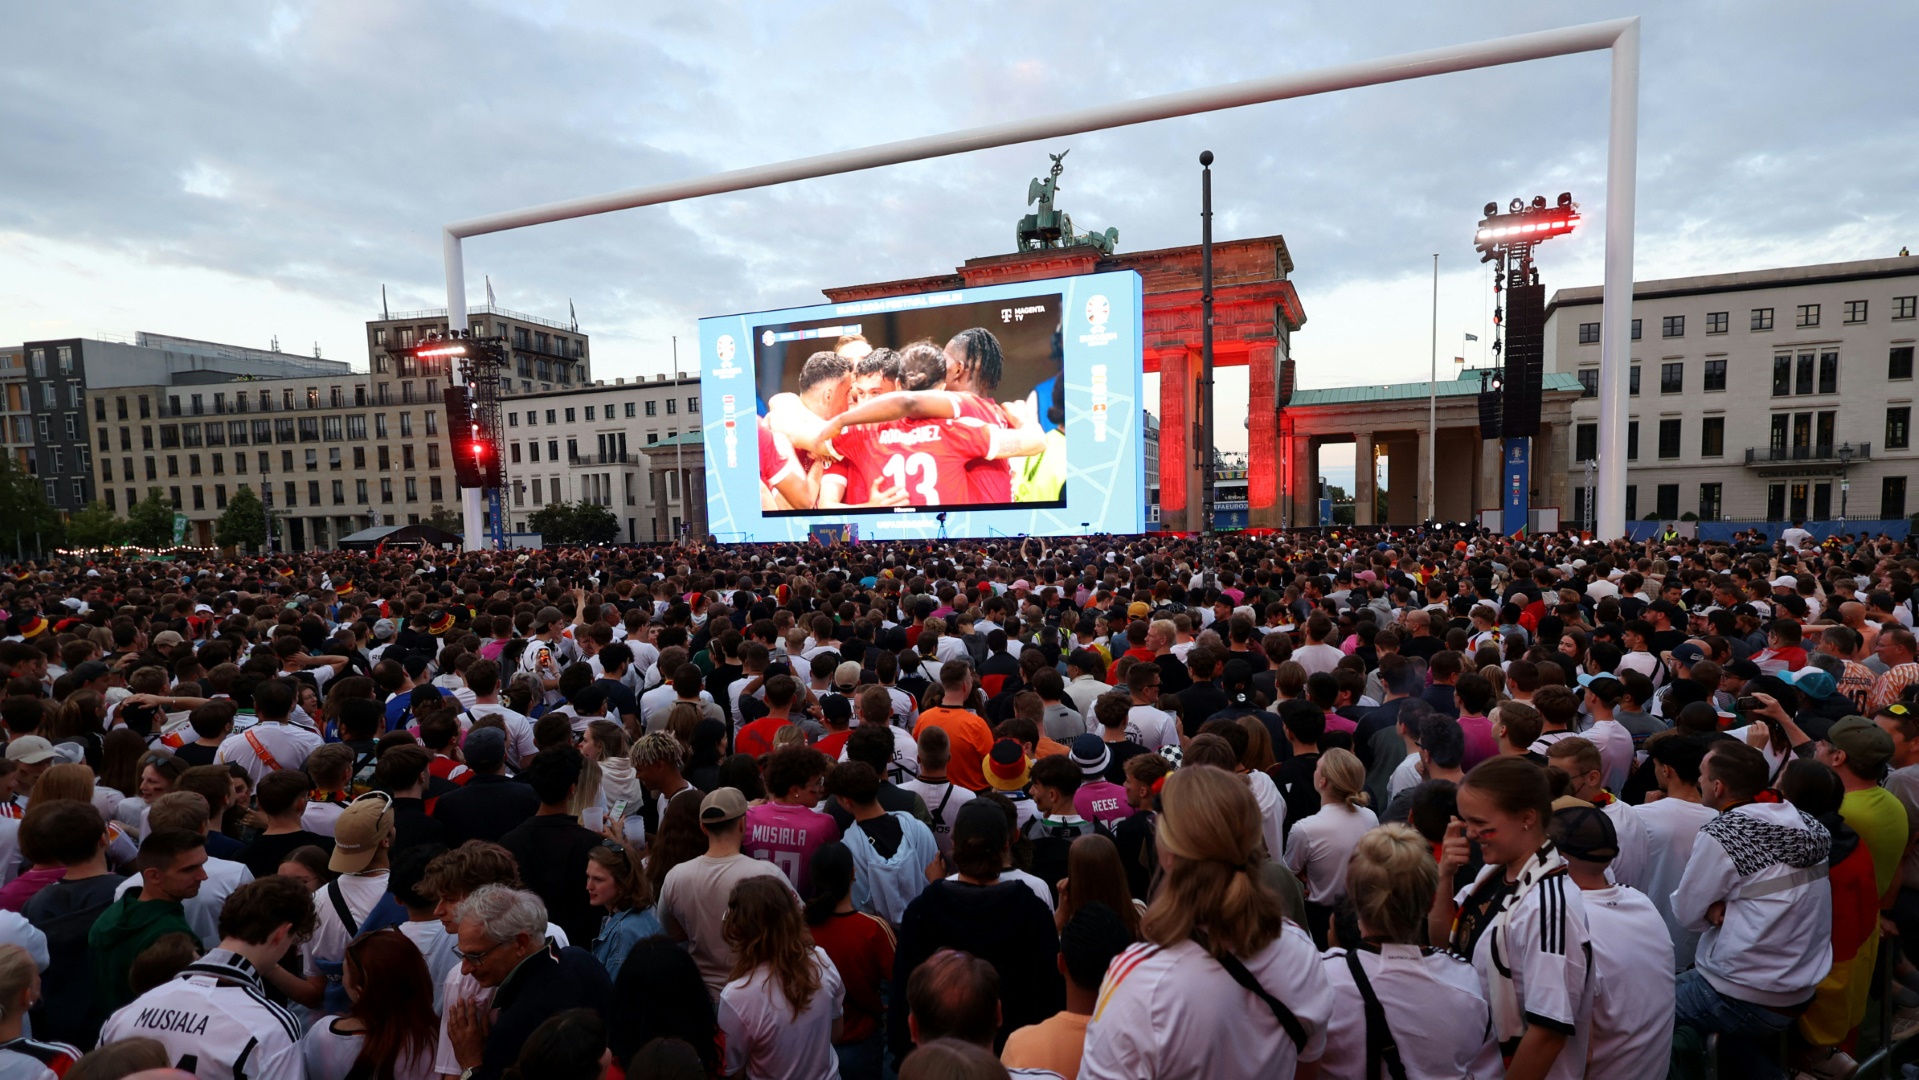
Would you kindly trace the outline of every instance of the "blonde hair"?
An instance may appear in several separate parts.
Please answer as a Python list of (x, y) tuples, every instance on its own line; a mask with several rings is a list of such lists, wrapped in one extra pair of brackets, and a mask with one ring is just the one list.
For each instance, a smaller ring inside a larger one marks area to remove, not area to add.
[(1282, 899), (1259, 879), (1257, 853), (1263, 837), (1259, 808), (1246, 784), (1236, 775), (1212, 766), (1190, 766), (1168, 775), (1161, 790), (1157, 837), (1159, 851), (1172, 857), (1172, 866), (1141, 923), (1141, 937), (1167, 948), (1200, 934), (1202, 944), (1215, 956), (1225, 953), (1248, 957), (1276, 939), (1282, 931), (1285, 915)]
[(77, 763), (65, 763), (49, 767), (36, 782), (32, 795), (33, 802), (37, 804), (58, 799), (65, 799), (90, 803), (95, 789), (93, 772), (85, 765)]
[(0, 945), (0, 1015), (4, 1015), (7, 1009), (29, 989), (36, 971), (36, 965), (25, 949), (15, 944)]
[(1400, 823), (1386, 823), (1361, 835), (1347, 866), (1347, 891), (1364, 931), (1401, 944), (1418, 943), (1438, 884), (1438, 869), (1428, 843), (1415, 829)]
[(1318, 775), (1323, 781), (1331, 799), (1343, 802), (1350, 808), (1360, 808), (1369, 804), (1370, 798), (1364, 787), (1366, 770), (1352, 752), (1340, 747), (1335, 747), (1322, 752), (1317, 765)]
[(776, 730), (773, 740), (773, 748), (776, 750), (792, 746), (806, 746), (805, 730), (797, 724), (788, 724)]

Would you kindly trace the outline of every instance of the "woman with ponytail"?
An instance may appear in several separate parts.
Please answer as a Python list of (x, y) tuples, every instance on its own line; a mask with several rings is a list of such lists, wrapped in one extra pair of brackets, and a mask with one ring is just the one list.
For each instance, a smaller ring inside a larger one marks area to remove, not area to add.
[(805, 920), (815, 945), (824, 951), (839, 973), (846, 992), (841, 1034), (833, 1043), (842, 1080), (879, 1080), (885, 1045), (885, 982), (894, 973), (895, 939), (891, 927), (882, 919), (856, 910), (850, 897), (856, 872), (853, 854), (843, 842), (829, 841), (814, 853), (810, 863), (810, 884), (814, 894), (806, 901)]
[(1124, 952), (1110, 967), (1088, 1029), (1080, 1080), (1117, 1080), (1142, 1076), (1218, 1080), (1292, 1075), (1300, 1064), (1320, 1059), (1334, 1000), (1309, 935), (1285, 919), (1282, 901), (1259, 877), (1260, 813), (1242, 780), (1218, 768), (1193, 765), (1170, 774), (1161, 789), (1156, 848), (1165, 877), (1140, 926), (1144, 942)]
[(1360, 838), (1378, 824), (1376, 816), (1367, 806), (1369, 796), (1364, 787), (1365, 771), (1356, 756), (1347, 750), (1335, 747), (1324, 751), (1316, 765), (1314, 781), (1321, 809), (1294, 824), (1286, 842), (1285, 863), (1300, 877), (1306, 889), (1305, 909), (1309, 929), (1320, 948), (1326, 946), (1332, 910), (1346, 894), (1346, 867)]
[(1436, 889), (1428, 920), (1429, 940), (1449, 942), (1451, 950), (1472, 960), (1491, 1008), (1494, 1035), (1509, 1061), (1507, 1077), (1536, 1080), (1585, 1076), (1593, 984), (1589, 962), (1588, 925), (1580, 889), (1568, 879), (1568, 863), (1547, 836), (1553, 810), (1547, 770), (1524, 757), (1500, 756), (1475, 765), (1457, 789), (1458, 814), (1447, 829), (1438, 865), (1441, 880), (1447, 880), (1471, 858), (1471, 844), (1478, 844), (1485, 863), (1476, 881), (1457, 897)]
[(1339, 921), (1342, 947), (1328, 950), (1321, 963), (1336, 1000), (1320, 1074), (1323, 1080), (1367, 1080), (1380, 1075), (1413, 1077), (1497, 1077), (1503, 1069), (1496, 1044), (1489, 1037), (1489, 1011), (1478, 976), (1464, 959), (1441, 948), (1422, 947), (1427, 914), (1439, 884), (1439, 870), (1426, 840), (1409, 826), (1395, 823), (1375, 828), (1358, 840), (1345, 872), (1352, 919)]

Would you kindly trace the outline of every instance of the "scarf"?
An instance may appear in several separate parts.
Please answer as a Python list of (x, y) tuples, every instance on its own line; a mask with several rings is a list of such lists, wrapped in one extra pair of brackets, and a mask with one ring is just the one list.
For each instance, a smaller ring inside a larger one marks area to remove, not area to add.
[(1567, 874), (1566, 860), (1549, 841), (1541, 850), (1528, 860), (1512, 890), (1502, 900), (1488, 930), (1492, 968), (1487, 974), (1492, 1021), (1497, 1038), (1502, 1044), (1522, 1036), (1527, 1026), (1520, 1010), (1508, 960), (1514, 952), (1507, 944), (1507, 922), (1511, 913), (1535, 886), (1548, 878)]

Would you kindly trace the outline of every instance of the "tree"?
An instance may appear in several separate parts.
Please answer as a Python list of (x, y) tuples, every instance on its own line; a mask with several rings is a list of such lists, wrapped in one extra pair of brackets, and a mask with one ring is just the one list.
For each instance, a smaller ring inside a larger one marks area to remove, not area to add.
[(119, 544), (123, 525), (117, 515), (96, 500), (84, 509), (75, 513), (67, 524), (67, 542), (76, 547), (89, 549), (110, 547)]
[(463, 512), (450, 509), (440, 504), (435, 504), (423, 523), (457, 535), (464, 535), (465, 527)]
[(157, 548), (172, 546), (173, 540), (174, 508), (159, 486), (149, 487), (147, 497), (129, 509), (126, 522), (122, 532), (122, 542), (142, 547)]
[(41, 482), (21, 469), (12, 454), (0, 454), (0, 519), (11, 525), (15, 535), (16, 550), (24, 550), (38, 541), (40, 551), (58, 545), (63, 538), (64, 526), (57, 511), (48, 503), (45, 489)]
[(539, 532), (546, 546), (613, 543), (619, 536), (619, 521), (609, 508), (595, 502), (584, 501), (576, 503), (555, 502), (530, 515), (528, 526), (530, 530)]
[(268, 521), (265, 506), (248, 484), (241, 484), (216, 523), (215, 542), (220, 547), (239, 547), (255, 551), (263, 548), (267, 539)]

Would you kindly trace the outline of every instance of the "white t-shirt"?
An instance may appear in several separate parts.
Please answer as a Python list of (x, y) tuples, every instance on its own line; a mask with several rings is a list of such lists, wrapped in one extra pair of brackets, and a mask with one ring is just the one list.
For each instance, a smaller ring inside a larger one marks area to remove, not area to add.
[[(238, 763), (247, 771), (251, 783), (256, 786), (268, 773), (277, 769), (302, 769), (309, 754), (324, 743), (318, 734), (290, 723), (264, 722), (255, 724), (242, 733), (229, 736), (216, 751), (215, 760), (218, 764)], [(252, 744), (256, 738), (273, 760), (273, 764), (267, 764)]]
[(1133, 705), (1129, 711), (1126, 729), (1130, 740), (1155, 752), (1168, 745), (1178, 745), (1178, 725), (1174, 716), (1150, 705)]
[(663, 925), (670, 931), (676, 927), (686, 935), (689, 951), (715, 999), (730, 976), (734, 950), (722, 939), (722, 924), (732, 890), (740, 881), (753, 876), (771, 876), (792, 886), (773, 863), (742, 855), (724, 858), (702, 855), (672, 868), (663, 882), (658, 905)]
[(961, 808), (976, 797), (975, 793), (948, 781), (928, 782), (915, 778), (901, 782), (898, 786), (907, 791), (921, 796), (935, 822), (934, 832), (941, 854), (950, 858), (952, 851), (951, 831)]
[(1133, 945), (1110, 965), (1087, 1033), (1079, 1080), (1235, 1080), (1291, 1076), (1300, 1061), (1317, 1061), (1322, 1055), (1335, 1001), (1310, 936), (1300, 927), (1288, 921), (1278, 937), (1255, 955), (1239, 958), (1265, 991), (1287, 1006), (1307, 1032), (1307, 1044), (1300, 1052), (1265, 1003), (1234, 981), (1231, 974), (1197, 944), (1189, 941), (1165, 948), (1149, 944)]
[(1646, 827), (1647, 845), (1644, 864), (1639, 874), (1641, 891), (1649, 898), (1666, 923), (1674, 949), (1675, 971), (1692, 967), (1699, 934), (1684, 927), (1672, 912), (1671, 897), (1684, 872), (1700, 828), (1717, 817), (1717, 812), (1701, 804), (1669, 797), (1633, 807)]
[[(302, 948), (304, 977), (311, 978), (320, 974), (319, 961), (340, 963), (353, 936), (341, 922), (326, 887), (313, 893), (318, 922), (315, 931)], [(361, 924), (387, 891), (388, 873), (385, 869), (369, 873), (343, 875), (336, 879), (340, 892), (356, 924)]]
[(1608, 878), (1616, 884), (1637, 889), (1644, 878), (1648, 847), (1648, 838), (1645, 823), (1634, 807), (1614, 799), (1601, 809), (1614, 823), (1617, 841), (1618, 853), (1608, 867)]
[(531, 719), (497, 702), (475, 704), (463, 711), (460, 718), (463, 734), (476, 721), (497, 714), (503, 721), (507, 737), (506, 758), (508, 765), (517, 769), (524, 761), (529, 760), (538, 751), (533, 736), (533, 723)]
[(721, 990), (717, 1020), (724, 1039), (724, 1074), (744, 1073), (758, 1080), (829, 1080), (838, 1076), (837, 1058), (832, 1043), (832, 1024), (843, 1014), (845, 992), (841, 977), (823, 949), (814, 947), (813, 958), (819, 977), (819, 987), (797, 1016), (781, 985), (762, 967), (743, 979), (730, 980)]
[(1244, 776), (1261, 814), (1262, 824), (1262, 834), (1270, 859), (1277, 853), (1283, 855), (1287, 806), (1280, 794), (1274, 781), (1264, 771), (1248, 771)]
[(1584, 891), (1582, 897), (1588, 920), (1594, 970), (1591, 1049), (1587, 1080), (1627, 1080), (1660, 1075), (1670, 1062), (1675, 1001), (1670, 944), (1659, 935), (1665, 924), (1649, 899), (1635, 889), (1616, 885), (1608, 889)]
[[(1565, 875), (1548, 878), (1530, 890), (1511, 907), (1503, 932), (1504, 947), (1500, 961), (1510, 969), (1514, 992), (1521, 1015), (1545, 1019), (1570, 1035), (1545, 1077), (1549, 1080), (1580, 1080), (1585, 1074), (1592, 1005), (1592, 980), (1588, 961), (1589, 933), (1580, 891)], [(1478, 937), (1472, 961), (1489, 996), (1494, 967), (1492, 945), (1495, 935), (1490, 929)], [(1456, 903), (1463, 904), (1475, 889), (1506, 869), (1500, 864), (1487, 864), (1473, 884), (1457, 893)]]
[(1804, 550), (1813, 543), (1813, 535), (1807, 530), (1794, 526), (1781, 531), (1781, 540), (1794, 550)]
[[(299, 1044), (306, 1071), (306, 1080), (344, 1080), (357, 1060), (365, 1039), (363, 1032), (344, 1033), (336, 1032), (333, 1027), (341, 1018), (328, 1016), (307, 1031)], [(423, 1048), (421, 1052), (394, 1064), (394, 1080), (435, 1080), (438, 1074), (434, 1068), (431, 1048)]]
[(1602, 783), (1607, 790), (1616, 792), (1622, 789), (1635, 763), (1635, 751), (1631, 733), (1615, 719), (1597, 720), (1583, 733), (1583, 737), (1594, 743), (1600, 754), (1602, 765)]
[(447, 973), (458, 968), (461, 962), (458, 955), (456, 936), (448, 932), (438, 917), (424, 920), (403, 922), (398, 928), (420, 951), (426, 962), (434, 990), (434, 1011), (437, 1016), (442, 1012), (444, 983)]
[[(999, 882), (1017, 882), (1026, 886), (1045, 904), (1050, 912), (1054, 911), (1055, 907), (1051, 892), (1047, 885), (1036, 876), (1016, 868), (1009, 867), (1002, 870), (998, 879)], [(957, 880), (958, 874), (950, 874), (946, 880)]]
[(1294, 651), (1291, 658), (1301, 664), (1309, 675), (1317, 673), (1331, 673), (1344, 657), (1344, 652), (1335, 646), (1321, 643), (1306, 645)]
[[(1490, 1012), (1478, 976), (1468, 962), (1446, 951), (1427, 952), (1418, 946), (1389, 944), (1359, 954), (1361, 965), (1385, 1016), (1409, 1078), (1493, 1078), (1502, 1075), (1504, 1066), (1490, 1027)], [(1321, 965), (1336, 1002), (1328, 1029), (1320, 1076), (1326, 1080), (1365, 1080), (1367, 1033), (1364, 1001), (1352, 977), (1346, 950), (1335, 948), (1324, 953)]]
[(306, 1073), (299, 1043), (302, 1033), (298, 1022), (288, 1010), (267, 1000), (259, 974), (242, 957), (217, 949), (173, 979), (163, 983), (114, 1013), (102, 1028), (101, 1043), (140, 1037), (155, 1039), (165, 1047), (167, 1059), (176, 1063), (189, 1054), (198, 1059), (193, 1073), (204, 1080), (229, 1080), (241, 1074), (249, 1080), (305, 1080)]
[(1347, 865), (1360, 838), (1378, 824), (1376, 814), (1364, 807), (1350, 807), (1341, 801), (1324, 804), (1319, 811), (1294, 823), (1287, 840), (1285, 862), (1306, 885), (1306, 900), (1329, 907), (1345, 894)]
[(1423, 778), (1419, 772), (1420, 758), (1418, 752), (1406, 754), (1389, 777), (1388, 794), (1388, 803), (1402, 792), (1422, 782)]

